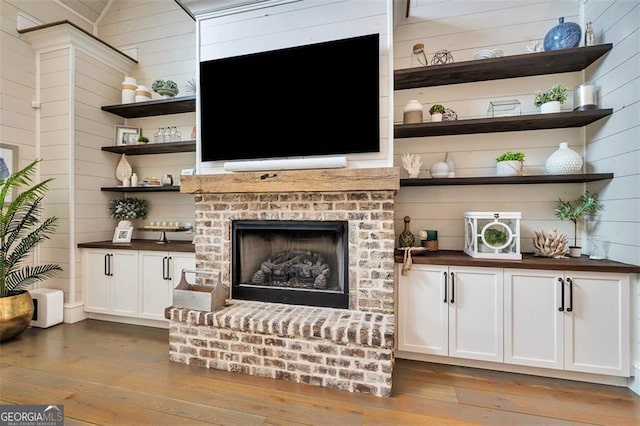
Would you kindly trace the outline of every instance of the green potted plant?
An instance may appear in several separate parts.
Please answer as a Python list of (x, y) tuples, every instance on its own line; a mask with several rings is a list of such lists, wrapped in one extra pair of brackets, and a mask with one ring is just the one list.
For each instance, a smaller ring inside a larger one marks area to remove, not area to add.
[(429, 112), (431, 115), (431, 121), (442, 121), (442, 116), (445, 111), (445, 107), (443, 105), (439, 104), (435, 104), (430, 107)]
[(115, 218), (119, 220), (118, 226), (132, 226), (131, 220), (146, 218), (148, 212), (146, 200), (133, 197), (124, 197), (122, 198), (116, 198), (111, 200), (109, 204), (109, 210), (111, 217)]
[(563, 105), (567, 100), (568, 92), (567, 88), (559, 84), (556, 84), (546, 91), (537, 91), (534, 97), (534, 105), (541, 108), (541, 113), (547, 113), (560, 112), (562, 103)]
[(162, 80), (158, 79), (153, 82), (151, 87), (153, 91), (159, 94), (166, 99), (175, 97), (179, 92), (178, 85), (174, 81), (170, 80)]
[(42, 200), (52, 179), (47, 179), (36, 184), (32, 184), (39, 158), (22, 169), (0, 181), (0, 201), (1, 205), (0, 220), (0, 341), (10, 340), (24, 331), (29, 325), (32, 319), (34, 309), (32, 299), (27, 288), (34, 283), (49, 278), (62, 269), (58, 264), (32, 265), (31, 253), (39, 243), (49, 238), (49, 234), (55, 230), (57, 217), (41, 218)]
[(498, 176), (518, 176), (523, 175), (523, 165), (525, 154), (522, 152), (507, 151), (496, 157), (496, 171)]
[(595, 215), (599, 210), (603, 209), (603, 205), (598, 199), (598, 195), (585, 191), (579, 198), (572, 203), (559, 199), (554, 210), (556, 216), (563, 221), (568, 220), (572, 221), (574, 225), (574, 245), (569, 247), (569, 255), (572, 257), (581, 257), (581, 248), (577, 243), (577, 231), (578, 221), (586, 217)]

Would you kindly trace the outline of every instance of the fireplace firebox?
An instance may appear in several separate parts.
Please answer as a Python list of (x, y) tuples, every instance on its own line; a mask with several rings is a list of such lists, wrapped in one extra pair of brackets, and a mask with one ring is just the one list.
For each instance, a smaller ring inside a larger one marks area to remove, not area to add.
[(235, 220), (232, 223), (232, 298), (258, 301), (322, 307), (348, 308), (349, 302), (348, 269), (348, 221), (257, 221)]

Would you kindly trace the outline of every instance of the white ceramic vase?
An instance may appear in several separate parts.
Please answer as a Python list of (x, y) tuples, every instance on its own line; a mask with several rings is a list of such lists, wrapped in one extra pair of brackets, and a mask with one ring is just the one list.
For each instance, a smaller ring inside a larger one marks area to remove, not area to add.
[(550, 174), (554, 175), (577, 174), (581, 173), (583, 162), (581, 155), (577, 152), (568, 147), (568, 142), (561, 142), (558, 149), (547, 158), (545, 165), (546, 171)]
[(437, 162), (432, 165), (430, 169), (430, 173), (432, 178), (444, 178), (448, 177), (449, 171), (449, 167), (446, 162)]
[(423, 106), (419, 101), (415, 100), (410, 100), (405, 107), (403, 111), (403, 123), (408, 124), (423, 123)]
[(542, 104), (540, 107), (540, 111), (542, 114), (549, 113), (554, 113), (561, 112), (561, 105), (559, 101), (552, 101)]
[(435, 113), (431, 114), (431, 121), (434, 122), (441, 122), (443, 118), (443, 115), (440, 113)]

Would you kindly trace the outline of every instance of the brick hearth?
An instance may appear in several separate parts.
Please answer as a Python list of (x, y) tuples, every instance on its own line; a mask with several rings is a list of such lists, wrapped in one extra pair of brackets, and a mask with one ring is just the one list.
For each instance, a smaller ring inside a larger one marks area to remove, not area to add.
[(232, 220), (325, 221), (347, 221), (349, 236), (349, 309), (322, 308), (232, 300), (224, 310), (216, 312), (192, 311), (175, 307), (167, 308), (166, 315), (170, 320), (170, 357), (172, 361), (334, 388), (383, 396), (390, 395), (393, 364), (395, 295), (394, 290), (394, 196), (399, 187), (399, 171), (395, 168), (377, 169), (341, 169), (189, 176), (182, 176), (181, 191), (196, 194), (195, 243), (197, 270), (221, 270), (221, 283), (230, 295), (232, 250), (231, 226)]

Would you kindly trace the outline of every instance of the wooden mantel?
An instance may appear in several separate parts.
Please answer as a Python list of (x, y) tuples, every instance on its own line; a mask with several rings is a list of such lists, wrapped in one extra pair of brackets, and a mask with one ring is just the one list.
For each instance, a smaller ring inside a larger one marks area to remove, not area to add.
[(263, 172), (247, 172), (201, 175), (187, 176), (181, 176), (180, 192), (196, 194), (236, 193), (269, 193), (302, 192), (370, 191), (381, 190), (389, 190), (398, 191), (400, 186), (399, 168), (395, 167), (385, 168), (353, 168), (331, 169), (294, 170)]

